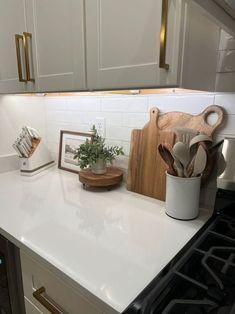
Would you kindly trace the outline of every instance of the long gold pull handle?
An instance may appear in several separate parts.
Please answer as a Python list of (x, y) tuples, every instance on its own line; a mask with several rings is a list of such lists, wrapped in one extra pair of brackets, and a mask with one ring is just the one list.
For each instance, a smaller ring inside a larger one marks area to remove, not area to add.
[(29, 50), (28, 39), (29, 37), (31, 41), (32, 39), (32, 35), (31, 33), (23, 32), (23, 41), (25, 54), (26, 70), (27, 81), (35, 82), (35, 79), (31, 77), (30, 71)]
[(18, 74), (20, 83), (21, 82), (27, 82), (27, 80), (25, 79), (23, 79), (22, 69), (22, 65), (21, 61), (22, 63), (20, 48), (20, 41), (21, 39), (23, 43), (23, 36), (18, 34), (15, 34), (16, 53), (17, 58)]
[(162, 16), (161, 20), (160, 39), (160, 49), (159, 66), (160, 68), (164, 68), (165, 70), (169, 70), (169, 64), (166, 63), (166, 51), (167, 33), (167, 28), (168, 10), (168, 0), (162, 0)]
[(49, 298), (42, 294), (46, 293), (46, 289), (44, 287), (40, 287), (39, 289), (34, 292), (33, 293), (33, 297), (47, 309), (50, 313), (55, 314), (65, 314), (65, 312), (60, 309), (59, 306), (52, 304), (55, 302), (52, 302)]

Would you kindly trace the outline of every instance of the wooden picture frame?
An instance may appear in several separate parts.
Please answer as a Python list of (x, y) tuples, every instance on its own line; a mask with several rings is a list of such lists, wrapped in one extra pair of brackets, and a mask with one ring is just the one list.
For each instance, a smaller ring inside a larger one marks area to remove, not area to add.
[(64, 170), (75, 173), (79, 174), (78, 173), (80, 169), (77, 161), (73, 159), (73, 157), (75, 153), (75, 149), (76, 149), (83, 143), (84, 143), (87, 138), (91, 140), (92, 142), (93, 134), (91, 133), (77, 132), (65, 130), (61, 130), (60, 133), (59, 153), (58, 164), (58, 168)]

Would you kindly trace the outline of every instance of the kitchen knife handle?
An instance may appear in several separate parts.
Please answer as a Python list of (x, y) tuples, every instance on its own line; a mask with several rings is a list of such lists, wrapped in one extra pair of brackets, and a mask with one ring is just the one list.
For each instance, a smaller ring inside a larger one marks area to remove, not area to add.
[(159, 64), (159, 68), (162, 68), (166, 70), (169, 70), (169, 64), (166, 63), (166, 51), (167, 33), (167, 29), (168, 11), (168, 0), (162, 0), (162, 14), (161, 19), (160, 38), (160, 49)]
[(23, 36), (18, 34), (15, 34), (15, 39), (16, 51), (17, 61), (18, 73), (19, 81), (22, 82), (28, 82), (26, 81), (28, 80), (23, 78), (22, 69), (22, 65), (21, 61), (22, 63), (20, 48), (20, 41), (21, 39), (23, 43)]
[(35, 80), (32, 76), (31, 78), (30, 67), (29, 50), (28, 38), (30, 38), (31, 41), (32, 39), (32, 34), (27, 32), (23, 32), (23, 41), (25, 54), (26, 70), (27, 81), (34, 82), (35, 82)]
[(41, 287), (34, 292), (33, 293), (33, 297), (42, 305), (52, 314), (65, 314), (67, 313), (60, 309), (58, 305), (55, 305), (55, 302), (51, 300), (45, 295), (42, 295), (46, 293), (46, 291), (45, 287)]

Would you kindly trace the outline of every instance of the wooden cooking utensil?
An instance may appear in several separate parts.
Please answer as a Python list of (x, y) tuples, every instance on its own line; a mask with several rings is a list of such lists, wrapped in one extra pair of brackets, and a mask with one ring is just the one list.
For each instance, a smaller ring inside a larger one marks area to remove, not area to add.
[(167, 166), (167, 172), (172, 175), (177, 175), (177, 174), (174, 168), (174, 162), (175, 162), (174, 158), (171, 153), (165, 145), (161, 144), (159, 144), (158, 147), (159, 154), (160, 154), (162, 158), (165, 162)]
[(210, 147), (208, 150), (209, 155), (211, 156), (215, 155), (218, 151), (219, 147), (223, 144), (224, 140), (225, 139), (221, 140)]
[[(207, 153), (208, 151), (207, 157), (208, 155), (208, 159), (206, 167), (203, 173), (202, 180), (202, 184), (204, 184), (209, 177), (216, 164), (217, 160), (217, 153), (221, 145), (223, 144), (224, 140), (221, 140), (208, 148)], [(224, 155), (220, 156), (220, 161), (219, 166), (223, 165), (223, 162), (221, 161), (224, 161), (223, 156)], [(219, 175), (218, 172), (217, 175)]]
[(189, 145), (189, 144), (192, 139), (193, 138), (199, 134), (198, 130), (191, 129), (187, 128), (180, 127), (176, 127), (174, 130), (176, 135), (176, 138), (177, 142), (182, 142)]
[(173, 155), (177, 161), (178, 160), (183, 166), (183, 172), (185, 177), (188, 177), (187, 172), (187, 167), (190, 160), (190, 153), (188, 145), (182, 142), (177, 142), (173, 147)]
[[(173, 147), (175, 140), (175, 135), (174, 131), (176, 127), (180, 127), (193, 129), (199, 132), (203, 132), (209, 136), (213, 134), (216, 128), (220, 126), (223, 120), (223, 110), (218, 106), (210, 106), (204, 110), (201, 114), (194, 116), (189, 114), (177, 112), (170, 112), (159, 116), (159, 112), (158, 108), (152, 108), (150, 111), (150, 121), (145, 125), (143, 129), (134, 129), (132, 132), (131, 144), (130, 148), (127, 184), (127, 189), (131, 191), (139, 193), (162, 200), (165, 200), (165, 186), (166, 178), (165, 174), (166, 168), (165, 164), (157, 150), (158, 144), (165, 144), (169, 147)], [(208, 114), (216, 112), (218, 116), (216, 123), (212, 126), (207, 123)]]
[(205, 150), (202, 145), (199, 145), (195, 158), (193, 168), (192, 178), (193, 177), (197, 176), (203, 172), (206, 166), (207, 160), (207, 154)]

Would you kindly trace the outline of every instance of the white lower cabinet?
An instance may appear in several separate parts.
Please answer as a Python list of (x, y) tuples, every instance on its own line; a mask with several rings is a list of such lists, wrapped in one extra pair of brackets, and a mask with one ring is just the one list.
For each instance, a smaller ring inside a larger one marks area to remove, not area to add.
[(100, 308), (97, 300), (92, 301), (91, 296), (87, 297), (83, 291), (83, 293), (66, 283), (49, 269), (23, 252), (21, 252), (21, 264), (22, 268), (23, 284), (25, 300), (26, 314), (40, 314), (38, 313), (47, 314), (53, 313), (64, 314), (110, 314), (117, 313), (112, 310), (105, 310), (101, 304)]
[(31, 314), (43, 314), (43, 312), (38, 309), (34, 304), (25, 297), (24, 299), (25, 301), (25, 306), (26, 314), (30, 313)]

